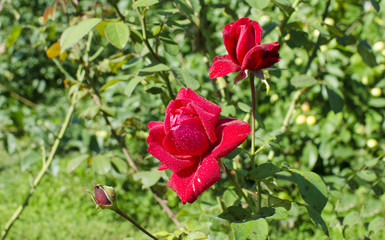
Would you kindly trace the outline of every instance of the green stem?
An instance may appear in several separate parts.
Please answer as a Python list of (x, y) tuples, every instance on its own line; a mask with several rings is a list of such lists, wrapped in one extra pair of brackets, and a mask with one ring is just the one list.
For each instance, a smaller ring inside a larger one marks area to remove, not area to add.
[(293, 98), (290, 104), (289, 109), (286, 115), (281, 128), (281, 132), (286, 132), (288, 127), (289, 121), (291, 116), (294, 111), (295, 106), (297, 101), (303, 92), (307, 90), (308, 88), (308, 86), (297, 91), (293, 97)]
[(255, 214), (257, 214), (257, 210), (256, 210), (254, 205), (250, 200), (245, 194), (241, 188), (237, 183), (226, 166), (223, 163), (221, 159), (219, 159), (219, 163), (223, 170), (224, 169), (226, 173), (226, 174), (230, 180), (237, 190), (245, 200), (248, 204), (250, 208), (253, 212)]
[(150, 233), (142, 227), (135, 221), (123, 212), (118, 208), (114, 211), (123, 217), (127, 220), (131, 222), (134, 226), (153, 239), (156, 240), (158, 240), (158, 238), (157, 238)]
[(258, 196), (257, 194), (258, 198), (257, 201), (259, 211), (261, 209), (262, 203), (262, 195), (261, 188), (262, 190), (261, 185), (261, 181), (257, 181), (257, 188)]
[(251, 134), (252, 140), (250, 154), (251, 152), (251, 157), (252, 167), (254, 170), (255, 164), (255, 141), (255, 127), (256, 115), (255, 117), (256, 111), (256, 98), (254, 80), (254, 76), (251, 72), (249, 76), (250, 84), (251, 95), (252, 105), (252, 125)]
[[(143, 15), (140, 11), (139, 8), (136, 8), (136, 11), (141, 23), (142, 33), (142, 37), (145, 44), (148, 49), (157, 62), (162, 63), (162, 62), (158, 55), (155, 53), (148, 40), (146, 32), (146, 29), (145, 24), (146, 26), (145, 17), (145, 9), (143, 13)], [(165, 82), (169, 93), (169, 97), (172, 99), (176, 98), (175, 97), (174, 93), (173, 93), (169, 78), (168, 77), (168, 76), (161, 72), (160, 73), (161, 76)], [(133, 0), (133, 3), (135, 3), (135, 0)]]
[(0, 236), (2, 240), (4, 240), (9, 232), (11, 228), (16, 221), (20, 216), (24, 210), (28, 205), (30, 199), (34, 193), (37, 187), (46, 173), (51, 164), (53, 160), (59, 145), (64, 134), (68, 127), (73, 114), (75, 105), (77, 101), (77, 97), (78, 95), (76, 91), (72, 97), (69, 108), (68, 110), (62, 126), (56, 139), (52, 147), (49, 155), (47, 161), (45, 161), (40, 171), (33, 181), (32, 185), (25, 198), (23, 204), (19, 206), (11, 217), (5, 225), (4, 229)]

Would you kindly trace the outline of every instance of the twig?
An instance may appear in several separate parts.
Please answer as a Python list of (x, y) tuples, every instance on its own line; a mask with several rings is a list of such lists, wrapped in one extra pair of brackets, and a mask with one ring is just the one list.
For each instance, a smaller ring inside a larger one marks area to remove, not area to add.
[(30, 199), (34, 193), (37, 187), (46, 173), (52, 162), (56, 153), (58, 147), (65, 132), (68, 127), (74, 111), (75, 103), (76, 105), (78, 95), (76, 90), (71, 99), (70, 105), (65, 118), (63, 124), (57, 137), (52, 147), (49, 155), (47, 161), (45, 161), (40, 171), (33, 181), (32, 185), (25, 198), (23, 204), (19, 206), (9, 220), (5, 225), (3, 232), (1, 234), (1, 239), (4, 240), (15, 222), (20, 216), (24, 210), (28, 205)]

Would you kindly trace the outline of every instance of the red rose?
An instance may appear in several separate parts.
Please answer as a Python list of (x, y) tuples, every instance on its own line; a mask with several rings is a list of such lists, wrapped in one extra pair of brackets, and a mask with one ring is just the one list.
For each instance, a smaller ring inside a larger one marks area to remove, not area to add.
[(190, 89), (186, 89), (182, 88), (178, 93), (176, 100), (171, 101), (167, 107), (166, 112), (166, 116), (164, 122), (150, 122), (148, 126), (150, 130), (147, 140), (149, 146), (147, 151), (162, 162), (157, 170), (170, 169), (173, 173), (167, 185), (176, 192), (184, 204), (187, 202), (191, 203), (195, 201), (199, 195), (219, 180), (221, 176), (219, 166), (216, 160), (230, 153), (245, 140), (250, 132), (250, 126), (243, 121), (229, 118), (219, 119), (221, 108), (215, 104), (203, 98)]
[(215, 78), (224, 76), (232, 72), (241, 72), (234, 78), (234, 84), (248, 76), (248, 71), (253, 71), (268, 68), (280, 60), (278, 52), (279, 48), (278, 42), (264, 44), (260, 44), (262, 36), (262, 31), (263, 31), (258, 22), (246, 18), (242, 18), (226, 26), (222, 32), (223, 36), (223, 40), (228, 53), (228, 55), (219, 56), (215, 57), (212, 64), (209, 69), (209, 74), (210, 78)]

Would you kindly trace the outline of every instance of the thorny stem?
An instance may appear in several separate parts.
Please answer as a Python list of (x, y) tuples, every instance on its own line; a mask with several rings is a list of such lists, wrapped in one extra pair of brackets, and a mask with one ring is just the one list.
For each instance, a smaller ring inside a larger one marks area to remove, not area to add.
[(223, 163), (221, 159), (218, 160), (221, 167), (221, 168), (225, 170), (227, 176), (230, 180), (237, 190), (245, 200), (254, 214), (257, 214), (257, 210), (256, 210), (254, 205), (250, 200), (245, 194), (241, 188), (235, 180), (228, 169)]
[(127, 215), (118, 208), (114, 211), (129, 221), (137, 228), (150, 237), (155, 240), (158, 240), (158, 238), (157, 238), (150, 233), (142, 227), (134, 220)]
[(0, 236), (2, 240), (4, 240), (11, 228), (15, 222), (20, 216), (26, 207), (28, 206), (29, 200), (31, 198), (42, 179), (46, 173), (51, 164), (53, 160), (59, 145), (64, 134), (68, 127), (74, 111), (78, 96), (77, 91), (75, 91), (72, 96), (68, 110), (65, 118), (61, 128), (58, 135), (55, 140), (53, 145), (52, 145), (50, 153), (46, 162), (44, 159), (43, 163), (44, 163), (40, 171), (33, 181), (32, 185), (25, 198), (23, 204), (19, 206), (6, 224)]

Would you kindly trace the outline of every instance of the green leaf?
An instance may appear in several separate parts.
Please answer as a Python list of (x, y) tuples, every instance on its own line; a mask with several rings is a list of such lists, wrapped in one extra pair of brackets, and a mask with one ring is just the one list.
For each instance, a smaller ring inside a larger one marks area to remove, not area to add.
[(376, 58), (373, 52), (371, 47), (366, 41), (362, 40), (360, 40), (358, 45), (357, 48), (358, 53), (360, 54), (364, 63), (371, 67), (375, 67), (377, 65)]
[(328, 200), (328, 195), (327, 188), (320, 176), (313, 172), (307, 171), (301, 171), (294, 169), (290, 169), (293, 173), (295, 180), (299, 186), (300, 192), (303, 199), (307, 203), (319, 213), (321, 213), (325, 206)]
[(90, 19), (86, 19), (80, 22), (76, 25), (68, 28), (63, 32), (60, 38), (61, 53), (75, 44), (82, 38), (94, 27), (102, 20), (99, 18), (92, 18)]
[(160, 1), (158, 0), (139, 0), (135, 2), (134, 2), (133, 6), (134, 8), (141, 7), (147, 7), (158, 3)]
[(272, 0), (273, 3), (287, 16), (289, 16), (294, 10), (291, 6), (290, 2), (287, 0)]
[(369, 106), (379, 108), (384, 108), (385, 106), (385, 98), (370, 98), (368, 104)]
[(326, 88), (328, 96), (328, 101), (331, 109), (336, 113), (342, 111), (344, 105), (344, 101), (342, 93), (338, 90), (334, 88), (327, 86), (326, 87)]
[(247, 113), (250, 113), (252, 109), (250, 105), (246, 104), (247, 103), (238, 102), (238, 104), (237, 104), (240, 110), (241, 110)]
[(106, 174), (110, 171), (111, 167), (111, 163), (109, 159), (106, 156), (102, 155), (97, 155), (92, 158), (92, 167), (93, 167), (95, 172), (98, 174), (102, 175)]
[(373, 182), (378, 178), (375, 172), (371, 170), (365, 169), (363, 170), (362, 170), (357, 173), (358, 177), (367, 182)]
[(8, 37), (6, 43), (7, 48), (9, 49), (16, 41), (20, 35), (23, 28), (23, 27), (14, 26), (12, 30), (12, 32)]
[(231, 223), (232, 233), (233, 231), (234, 238), (238, 240), (264, 240), (267, 238), (269, 229), (268, 230), (268, 225), (267, 221), (263, 218), (261, 218), (261, 219), (249, 221), (241, 223)]
[(14, 153), (17, 147), (17, 140), (15, 136), (11, 133), (8, 133), (6, 136), (6, 148), (8, 153), (10, 154)]
[(156, 170), (148, 171), (142, 171), (138, 172), (133, 175), (134, 180), (136, 181), (140, 180), (144, 186), (149, 187), (150, 187), (156, 184), (159, 180), (161, 178), (162, 172), (155, 169)]
[(130, 80), (129, 81), (126, 87), (124, 92), (126, 96), (130, 97), (132, 93), (138, 84), (139, 83), (145, 78), (143, 77), (135, 77)]
[(270, 163), (263, 163), (256, 168), (252, 170), (251, 171), (249, 174), (249, 178), (253, 179), (254, 180), (261, 180), (273, 175), (274, 174), (280, 171), (280, 168), (276, 167), (274, 164)]
[(314, 144), (310, 143), (311, 144), (308, 144), (304, 147), (302, 156), (301, 158), (303, 163), (307, 163), (309, 168), (309, 169), (313, 169), (317, 161), (318, 157), (318, 150), (316, 146)]
[(182, 69), (176, 68), (172, 68), (172, 72), (175, 74), (177, 79), (181, 82), (184, 87), (189, 88), (193, 90), (195, 90), (199, 89), (200, 85), (199, 81), (198, 81), (187, 71)]
[(119, 82), (123, 80), (120, 79), (113, 79), (109, 81), (100, 88), (100, 91), (102, 91), (109, 87), (114, 85)]
[(266, 217), (266, 219), (271, 220), (283, 220), (288, 218), (289, 212), (286, 208), (286, 207), (281, 206), (279, 207), (274, 207), (274, 213), (271, 215)]
[(186, 236), (186, 240), (200, 240), (207, 239), (207, 235), (204, 233), (199, 231), (196, 231), (189, 233), (187, 237)]
[(173, 56), (175, 56), (179, 53), (180, 49), (178, 44), (170, 38), (162, 37), (160, 38), (164, 46), (166, 52)]
[(230, 206), (235, 204), (234, 203), (238, 200), (238, 196), (237, 195), (233, 190), (229, 189), (227, 189), (223, 194), (223, 200), (226, 206)]
[(243, 221), (251, 218), (251, 213), (250, 211), (239, 206), (231, 206), (227, 208), (226, 208), (218, 217), (225, 219), (231, 222), (239, 221)]
[(88, 159), (89, 159), (89, 155), (88, 154), (85, 154), (78, 156), (70, 160), (67, 165), (67, 173), (69, 173), (73, 172), (76, 168), (80, 166), (80, 164)]
[(112, 167), (118, 172), (122, 174), (126, 173), (128, 171), (128, 167), (127, 162), (121, 159), (122, 158), (115, 157), (111, 159)]
[(385, 219), (382, 217), (376, 217), (375, 219), (371, 220), (368, 226), (368, 232), (370, 237), (374, 239), (376, 239), (376, 236), (381, 234), (385, 228)]
[(252, 7), (258, 9), (263, 9), (267, 7), (270, 3), (270, 0), (246, 0), (247, 3)]
[(121, 22), (109, 22), (104, 29), (106, 37), (110, 43), (114, 46), (119, 49), (123, 49), (124, 47), (127, 43), (129, 39), (129, 35), (130, 35), (128, 26), (125, 23)]
[(380, 10), (380, 6), (378, 1), (376, 0), (371, 0), (371, 2), (376, 11), (379, 12)]
[(317, 81), (311, 76), (305, 75), (301, 75), (295, 78), (292, 78), (291, 83), (294, 86), (300, 88), (309, 87), (317, 83)]
[(28, 169), (34, 164), (38, 162), (41, 158), (43, 156), (37, 152), (34, 151), (30, 152), (22, 159), (21, 164), (21, 170), (24, 171)]
[(152, 72), (169, 71), (170, 69), (170, 67), (164, 64), (160, 64), (162, 63), (151, 66), (146, 67), (140, 70), (142, 72)]
[(319, 213), (310, 206), (306, 205), (306, 208), (310, 217), (311, 217), (312, 222), (319, 228), (328, 236), (329, 236), (329, 232), (327, 226), (325, 222)]

